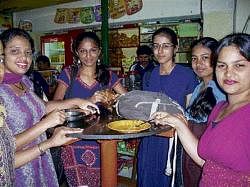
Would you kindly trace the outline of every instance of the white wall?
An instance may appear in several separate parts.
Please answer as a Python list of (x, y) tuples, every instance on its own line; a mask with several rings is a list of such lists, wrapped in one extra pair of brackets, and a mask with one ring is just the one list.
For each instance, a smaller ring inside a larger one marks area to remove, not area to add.
[[(250, 5), (250, 0), (203, 0), (204, 24), (204, 36), (209, 36), (214, 37), (218, 39), (228, 34), (233, 32), (233, 17), (234, 3), (237, 2), (236, 17), (236, 25), (235, 27), (237, 32), (242, 31), (244, 25), (249, 15)], [(196, 16), (200, 14), (200, 0), (143, 0), (143, 9), (137, 13), (133, 15), (129, 16), (124, 16), (118, 19), (110, 19), (109, 22), (113, 24), (116, 23), (127, 23), (136, 22), (144, 20), (155, 19), (167, 19), (171, 20), (171, 18), (186, 16)], [(90, 6), (93, 6), (97, 4), (100, 4), (100, 0), (83, 0), (81, 1), (77, 1), (72, 3), (68, 3), (55, 6), (48, 7), (26, 11), (14, 13), (14, 25), (18, 25), (19, 20), (31, 20), (33, 24), (33, 31), (39, 33), (43, 32), (60, 31), (71, 28), (95, 26), (101, 24), (96, 22), (88, 25), (80, 24), (82, 23), (74, 24), (57, 24), (53, 22), (56, 11), (56, 8), (61, 8), (65, 7), (70, 8)], [(248, 28), (247, 33), (250, 33), (250, 28)]]
[(248, 17), (249, 17), (248, 26), (246, 32), (250, 34), (250, 0), (237, 0), (237, 9), (236, 16), (237, 14), (236, 21), (236, 32), (242, 32), (244, 26), (246, 22)]
[[(247, 18), (250, 14), (250, 0), (213, 0), (205, 1), (207, 0), (203, 1), (204, 11), (204, 30), (203, 35), (206, 36), (210, 36), (219, 39), (228, 34), (235, 32), (242, 32), (242, 30), (247, 19)], [(236, 1), (235, 13), (236, 17), (235, 26), (235, 30), (232, 28), (234, 28), (233, 24), (234, 16), (234, 7)], [(250, 34), (250, 29), (249, 27), (245, 32)], [(249, 26), (250, 28), (250, 24), (249, 22)]]

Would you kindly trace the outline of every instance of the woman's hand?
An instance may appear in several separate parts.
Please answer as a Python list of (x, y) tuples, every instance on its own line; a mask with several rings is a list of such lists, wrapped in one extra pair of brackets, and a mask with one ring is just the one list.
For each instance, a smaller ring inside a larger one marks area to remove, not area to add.
[(172, 127), (177, 129), (182, 127), (184, 124), (185, 126), (187, 125), (187, 121), (183, 115), (181, 114), (173, 114), (173, 115), (166, 112), (158, 112), (154, 113), (151, 117), (151, 119), (155, 119), (153, 120), (156, 124), (167, 125), (168, 125)]
[(88, 116), (88, 114), (92, 114), (96, 113), (100, 114), (100, 112), (98, 106), (91, 102), (87, 100), (81, 99), (78, 105), (78, 107), (82, 109)]
[(108, 101), (108, 97), (106, 95), (103, 91), (96, 91), (92, 96), (90, 99), (93, 103), (104, 103)]
[(46, 115), (47, 116), (43, 119), (42, 120), (41, 122), (44, 122), (47, 126), (47, 128), (51, 128), (56, 126), (57, 125), (63, 124), (65, 121), (66, 115), (64, 111), (65, 110), (55, 110), (53, 111)]
[(55, 147), (60, 146), (66, 144), (68, 144), (72, 142), (78, 141), (80, 139), (76, 138), (67, 136), (69, 134), (76, 133), (80, 133), (84, 130), (83, 129), (75, 128), (63, 127), (59, 127), (55, 129), (51, 138), (49, 139), (48, 139), (50, 146), (51, 147)]

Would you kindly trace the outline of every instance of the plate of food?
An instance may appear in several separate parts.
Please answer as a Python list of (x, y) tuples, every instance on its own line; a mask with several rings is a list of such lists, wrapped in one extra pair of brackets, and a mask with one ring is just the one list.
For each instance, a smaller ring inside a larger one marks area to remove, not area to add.
[(123, 133), (135, 133), (143, 131), (148, 129), (152, 126), (150, 124), (141, 120), (119, 120), (117, 121), (111, 122), (107, 124), (107, 126), (109, 129), (117, 131)]

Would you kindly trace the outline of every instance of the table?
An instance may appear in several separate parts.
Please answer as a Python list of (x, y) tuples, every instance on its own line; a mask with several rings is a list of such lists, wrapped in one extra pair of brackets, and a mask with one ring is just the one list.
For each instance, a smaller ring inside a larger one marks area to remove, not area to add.
[(150, 129), (137, 133), (131, 133), (125, 134), (114, 131), (109, 129), (106, 125), (110, 122), (122, 119), (116, 115), (107, 113), (100, 115), (93, 115), (87, 116), (81, 120), (72, 122), (67, 122), (67, 126), (71, 127), (84, 128), (84, 130), (82, 133), (78, 133), (70, 134), (70, 136), (80, 138), (78, 139), (83, 139), (96, 140), (100, 143), (101, 147), (101, 186), (106, 187), (106, 186), (111, 187), (117, 187), (117, 142), (124, 139), (137, 138), (159, 134), (165, 132), (164, 136), (169, 137), (173, 136), (173, 128), (169, 126), (162, 126), (152, 125)]

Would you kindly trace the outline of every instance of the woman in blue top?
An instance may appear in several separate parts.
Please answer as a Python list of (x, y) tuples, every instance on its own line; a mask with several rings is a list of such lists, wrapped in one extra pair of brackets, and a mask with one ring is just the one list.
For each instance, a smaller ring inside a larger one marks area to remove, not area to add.
[[(143, 85), (143, 89), (149, 91), (160, 92), (164, 93), (176, 101), (185, 109), (186, 104), (198, 82), (196, 79), (195, 75), (191, 69), (177, 64), (175, 64), (175, 55), (178, 49), (178, 44), (177, 37), (176, 33), (172, 30), (168, 28), (161, 28), (154, 32), (152, 37), (153, 43), (153, 52), (156, 59), (159, 63), (159, 66), (155, 67), (151, 74), (148, 85)], [(170, 185), (171, 181), (171, 177), (165, 175), (165, 171), (167, 162), (167, 156), (169, 143), (169, 139), (164, 137), (156, 136), (142, 138), (139, 146), (138, 155), (138, 186), (142, 187), (146, 186), (151, 187), (165, 187)], [(178, 172), (177, 173), (178, 180), (176, 180), (178, 186), (180, 186), (182, 182), (182, 178), (180, 173), (181, 169), (181, 165), (177, 165)], [(179, 161), (176, 163), (180, 164), (181, 156), (179, 156)]]
[[(214, 38), (209, 37), (205, 37), (198, 40), (194, 41), (191, 46), (192, 52), (192, 67), (194, 71), (200, 79), (200, 83), (195, 89), (190, 100), (190, 103), (186, 111), (186, 116), (189, 121), (189, 126), (193, 133), (198, 139), (202, 135), (206, 128), (206, 124), (208, 116), (213, 108), (219, 101), (226, 100), (225, 96), (219, 88), (216, 83), (214, 79), (214, 67), (213, 69), (214, 61), (214, 56), (218, 43)], [(200, 175), (201, 177), (202, 168), (197, 165), (186, 153), (183, 157), (184, 162), (183, 167), (184, 183), (185, 187), (195, 187), (199, 185)]]
[[(110, 71), (100, 62), (99, 58), (101, 53), (100, 40), (96, 34), (92, 32), (83, 32), (78, 35), (74, 41), (72, 47), (75, 60), (78, 64), (78, 68), (71, 66), (63, 70), (59, 77), (59, 83), (53, 99), (62, 100), (65, 96), (68, 98), (86, 98), (95, 103), (105, 102), (108, 99), (99, 90), (112, 89), (117, 93), (122, 94), (126, 92), (125, 88), (121, 84), (116, 74)], [(62, 157), (67, 180), (70, 186), (78, 186), (87, 185), (90, 187), (100, 186), (100, 149), (99, 144), (95, 141), (81, 140), (65, 147), (62, 152)]]

